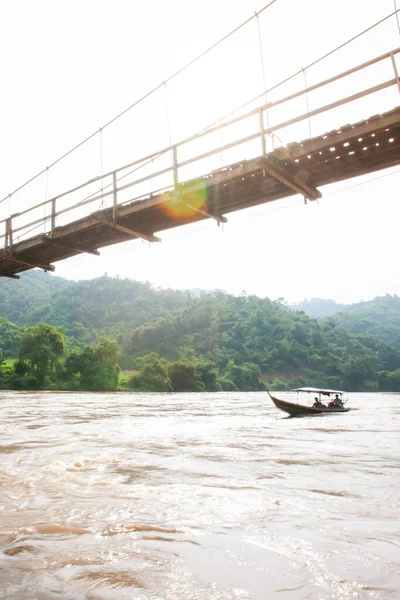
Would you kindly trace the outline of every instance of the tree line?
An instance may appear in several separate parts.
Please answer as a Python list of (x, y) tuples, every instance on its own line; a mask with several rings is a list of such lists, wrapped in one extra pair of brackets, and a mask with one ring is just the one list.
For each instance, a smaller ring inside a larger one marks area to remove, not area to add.
[(400, 352), (396, 336), (400, 336), (400, 300), (396, 297), (387, 297), (368, 308), (364, 302), (360, 316), (355, 309), (332, 317), (316, 319), (298, 310), (293, 310), (283, 301), (246, 295), (234, 296), (221, 291), (206, 292), (185, 292), (155, 289), (148, 284), (105, 276), (91, 281), (72, 282), (33, 271), (16, 282), (7, 282), (0, 287), (0, 343), (4, 360), (1, 365), (0, 386), (25, 389), (42, 388), (81, 390), (196, 391), (280, 389), (309, 385), (360, 391), (400, 391)]
[(68, 350), (68, 341), (62, 329), (43, 323), (36, 326), (29, 327), (23, 332), (20, 342), (18, 359), (5, 361), (0, 352), (0, 387), (7, 389), (47, 389), (77, 391), (115, 391), (119, 389), (156, 392), (185, 392), (257, 390), (265, 389), (259, 368), (253, 364), (236, 365), (231, 361), (222, 378), (214, 364), (202, 358), (195, 360), (182, 359), (171, 363), (155, 353), (150, 353), (136, 359), (132, 372), (121, 374), (119, 365), (120, 349), (117, 341), (101, 336), (95, 345), (88, 345), (81, 349)]

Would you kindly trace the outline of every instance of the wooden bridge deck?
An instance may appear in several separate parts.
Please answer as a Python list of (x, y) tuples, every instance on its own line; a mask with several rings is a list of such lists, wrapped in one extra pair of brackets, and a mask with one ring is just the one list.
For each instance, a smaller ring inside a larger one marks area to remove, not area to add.
[(52, 271), (54, 267), (52, 263), (86, 252), (97, 254), (99, 248), (137, 238), (141, 238), (158, 241), (154, 234), (184, 224), (196, 222), (211, 217), (225, 222), (225, 215), (231, 212), (274, 201), (299, 193), (313, 201), (320, 196), (318, 188), (324, 185), (394, 166), (400, 163), (400, 107), (388, 113), (378, 115), (354, 125), (349, 125), (321, 136), (277, 150), (262, 157), (237, 163), (199, 178), (179, 184), (176, 189), (116, 207), (114, 214), (112, 209), (101, 210), (65, 226), (54, 228), (50, 235), (41, 234), (19, 242), (10, 244), (0, 253), (0, 277), (18, 277), (18, 273), (37, 267)]

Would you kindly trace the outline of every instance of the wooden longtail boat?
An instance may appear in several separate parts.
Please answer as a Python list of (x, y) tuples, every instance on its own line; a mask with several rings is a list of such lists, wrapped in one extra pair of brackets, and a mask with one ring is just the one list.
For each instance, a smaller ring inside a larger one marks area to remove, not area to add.
[[(294, 417), (299, 416), (335, 413), (341, 413), (350, 411), (351, 409), (345, 407), (346, 402), (343, 402), (342, 397), (345, 392), (336, 390), (327, 390), (315, 388), (299, 388), (291, 391), (293, 392), (313, 394), (316, 395), (316, 400), (315, 405), (318, 401), (319, 406), (309, 406), (302, 404), (280, 399), (274, 396), (267, 390), (267, 392), (276, 407)], [(321, 398), (323, 396), (327, 396), (329, 400), (330, 396), (334, 396), (334, 400), (329, 402), (333, 406), (327, 406), (322, 403)]]

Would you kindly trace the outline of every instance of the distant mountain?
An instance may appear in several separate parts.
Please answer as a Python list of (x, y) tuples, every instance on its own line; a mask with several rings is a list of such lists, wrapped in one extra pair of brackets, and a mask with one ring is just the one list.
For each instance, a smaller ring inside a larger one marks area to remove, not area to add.
[(371, 336), (388, 344), (400, 350), (400, 298), (396, 295), (387, 295), (382, 297), (377, 297), (372, 300), (359, 303), (348, 306), (344, 311), (339, 313), (334, 316), (334, 320), (337, 326), (342, 327), (352, 333)]
[(333, 300), (328, 299), (313, 298), (290, 306), (291, 310), (303, 311), (311, 317), (321, 319), (319, 318), (331, 317), (342, 311), (347, 310), (348, 305), (340, 304)]
[(311, 317), (319, 319), (320, 321), (327, 320), (351, 333), (371, 336), (400, 350), (400, 298), (396, 295), (387, 295), (371, 300), (349, 305), (340, 304), (332, 300), (313, 298), (291, 306), (291, 310), (302, 311)]
[(67, 287), (70, 282), (60, 277), (54, 276), (37, 270), (22, 274), (20, 280), (4, 279), (0, 282), (0, 316), (5, 317), (9, 320), (20, 325), (28, 324), (29, 320), (28, 314), (38, 306), (51, 302), (52, 294)]
[[(17, 357), (20, 338), (25, 327), (43, 322), (64, 328), (70, 348), (80, 348), (93, 343), (103, 334), (119, 342), (122, 353), (120, 365), (123, 369), (132, 369), (139, 358), (152, 352), (169, 361), (208, 361), (222, 376), (234, 381), (242, 374), (260, 372), (262, 377), (272, 388), (311, 385), (353, 390), (400, 390), (400, 298), (388, 296), (350, 306), (341, 305), (333, 301), (313, 299), (295, 306), (293, 311), (283, 301), (244, 295), (237, 297), (218, 291), (209, 292), (154, 289), (150, 284), (105, 276), (88, 281), (69, 281), (36, 271), (26, 274), (18, 281), (8, 280), (0, 282), (0, 346), (5, 357)], [(306, 314), (305, 307), (313, 310), (314, 319)], [(252, 389), (244, 385), (238, 389)]]
[(38, 271), (33, 271), (21, 276), (21, 280), (6, 280), (0, 283), (0, 315), (21, 327), (33, 325), (43, 322), (56, 326), (61, 326), (73, 342), (89, 343), (94, 341), (99, 334), (105, 334), (115, 338), (128, 328), (132, 328), (162, 316), (183, 305), (187, 300), (189, 293), (173, 290), (155, 290), (150, 284), (105, 276), (92, 280), (70, 281)]

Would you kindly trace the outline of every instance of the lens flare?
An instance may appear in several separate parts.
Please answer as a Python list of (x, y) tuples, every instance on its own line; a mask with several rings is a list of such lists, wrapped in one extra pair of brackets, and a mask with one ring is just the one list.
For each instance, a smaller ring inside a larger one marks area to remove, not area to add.
[(191, 221), (196, 214), (207, 209), (207, 189), (203, 179), (198, 179), (185, 186), (182, 185), (168, 195), (165, 200), (160, 206), (160, 210), (176, 221), (182, 222)]

